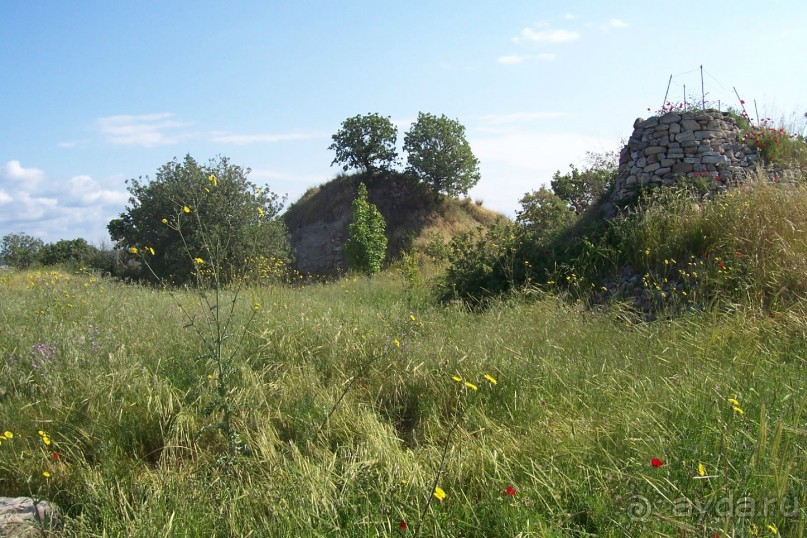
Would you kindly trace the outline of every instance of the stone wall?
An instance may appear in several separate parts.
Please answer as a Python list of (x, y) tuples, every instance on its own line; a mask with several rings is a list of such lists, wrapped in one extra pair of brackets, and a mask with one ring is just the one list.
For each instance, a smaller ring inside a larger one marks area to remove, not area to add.
[(638, 190), (642, 188), (670, 185), (682, 178), (709, 175), (720, 185), (726, 185), (740, 180), (761, 162), (756, 150), (745, 144), (741, 139), (742, 133), (733, 118), (727, 113), (714, 110), (701, 110), (692, 112), (670, 113), (647, 119), (638, 118), (634, 123), (634, 132), (620, 154), (619, 169), (611, 202), (618, 206), (622, 202), (633, 198)]

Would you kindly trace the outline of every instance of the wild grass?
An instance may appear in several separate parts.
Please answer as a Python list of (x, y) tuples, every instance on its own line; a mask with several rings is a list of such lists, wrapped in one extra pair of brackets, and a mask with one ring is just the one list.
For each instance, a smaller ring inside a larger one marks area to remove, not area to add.
[[(803, 536), (806, 529), (807, 305), (800, 300), (771, 314), (751, 306), (689, 314), (671, 321), (639, 322), (626, 312), (594, 313), (536, 291), (495, 303), (483, 313), (470, 313), (457, 306), (440, 307), (396, 273), (296, 288), (266, 286), (243, 292), (235, 323), (247, 323), (254, 303), (262, 305), (238, 355), (230, 399), (243, 447), (231, 464), (221, 465), (228, 441), (215, 429), (196, 435), (209, 421), (209, 387), (216, 372), (171, 296), (160, 290), (56, 271), (0, 274), (0, 430), (14, 433), (0, 444), (0, 494), (52, 499), (66, 511), (66, 536), (406, 536), (754, 536)], [(192, 290), (177, 295), (191, 312), (199, 304)], [(432, 499), (421, 521), (436, 476), (446, 499)]]

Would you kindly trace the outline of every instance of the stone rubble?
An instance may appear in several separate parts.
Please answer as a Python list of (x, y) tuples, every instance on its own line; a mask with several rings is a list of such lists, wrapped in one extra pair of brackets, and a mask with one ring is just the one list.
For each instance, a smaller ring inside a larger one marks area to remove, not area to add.
[(669, 112), (664, 115), (647, 119), (637, 118), (634, 124), (634, 131), (620, 155), (618, 173), (611, 201), (617, 205), (633, 198), (640, 189), (671, 185), (683, 177), (711, 176), (717, 182), (724, 185), (742, 181), (747, 174), (762, 162), (756, 150), (743, 142), (741, 130), (730, 114), (716, 110), (701, 110), (690, 112)]

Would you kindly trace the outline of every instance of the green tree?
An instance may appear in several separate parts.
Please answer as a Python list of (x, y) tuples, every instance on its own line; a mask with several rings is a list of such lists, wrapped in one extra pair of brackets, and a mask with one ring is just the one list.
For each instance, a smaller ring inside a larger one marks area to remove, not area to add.
[(387, 239), (385, 232), (385, 220), (375, 205), (369, 203), (367, 190), (364, 183), (360, 183), (357, 197), (352, 203), (353, 219), (348, 227), (349, 237), (343, 249), (350, 268), (371, 275), (379, 271), (384, 260), (386, 251)]
[(277, 195), (248, 181), (249, 169), (231, 164), (227, 158), (221, 157), (204, 165), (187, 155), (181, 163), (175, 159), (158, 168), (154, 181), (129, 179), (130, 200), (126, 211), (108, 224), (109, 234), (119, 249), (137, 249), (141, 254), (146, 251), (149, 266), (158, 279), (178, 284), (188, 282), (196, 273), (201, 260), (217, 260), (217, 277), (226, 280), (236, 277), (249, 269), (249, 262), (255, 254), (282, 259), (288, 259), (290, 249), (285, 228), (278, 216), (284, 203)]
[(63, 264), (75, 266), (79, 266), (84, 264), (89, 260), (93, 259), (96, 254), (97, 249), (88, 244), (83, 238), (78, 238), (71, 240), (60, 240), (54, 243), (46, 244), (42, 249), (39, 255), (39, 259), (43, 265), (50, 265)]
[(588, 152), (587, 159), (589, 166), (581, 171), (575, 165), (570, 165), (570, 171), (564, 174), (556, 170), (551, 182), (552, 191), (558, 196), (569, 204), (569, 207), (579, 215), (605, 194), (614, 184), (618, 169), (615, 154), (605, 153), (601, 154)]
[(420, 112), (416, 121), (405, 136), (404, 149), (408, 154), (407, 161), (407, 171), (418, 179), (430, 185), (436, 194), (441, 192), (451, 196), (465, 195), (480, 180), (479, 161), (474, 155), (465, 136), (465, 127), (456, 120), (452, 120), (443, 115), (439, 117), (428, 113)]
[(561, 230), (569, 226), (575, 220), (575, 214), (565, 201), (545, 187), (542, 187), (536, 191), (525, 194), (520, 203), (522, 207), (517, 216), (517, 222), (531, 239), (543, 242), (549, 239)]
[(336, 155), (331, 164), (342, 164), (344, 171), (354, 168), (358, 168), (369, 174), (382, 170), (386, 170), (395, 165), (398, 156), (395, 148), (397, 137), (397, 129), (388, 117), (383, 117), (376, 113), (364, 115), (359, 115), (347, 119), (342, 122), (340, 130), (332, 136), (333, 143), (327, 148), (335, 151)]
[(39, 254), (44, 245), (43, 241), (39, 239), (23, 233), (15, 233), (4, 236), (0, 248), (0, 259), (10, 266), (20, 269), (25, 269), (30, 267), (38, 261)]

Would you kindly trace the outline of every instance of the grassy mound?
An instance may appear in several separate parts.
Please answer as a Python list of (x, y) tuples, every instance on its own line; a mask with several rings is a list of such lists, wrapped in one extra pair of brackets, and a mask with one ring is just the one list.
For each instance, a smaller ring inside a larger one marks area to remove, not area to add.
[(391, 172), (372, 176), (362, 174), (342, 175), (316, 188), (309, 189), (299, 200), (290, 205), (283, 217), (289, 231), (292, 245), (297, 256), (297, 267), (304, 273), (332, 274), (347, 269), (341, 249), (347, 239), (347, 226), (352, 217), (351, 203), (356, 197), (359, 182), (364, 182), (367, 187), (369, 202), (375, 205), (385, 218), (388, 241), (387, 260), (393, 260), (399, 257), (402, 251), (416, 247), (423, 248), (428, 242), (436, 239), (446, 242), (455, 235), (480, 226), (488, 226), (502, 215), (465, 200), (459, 200), (443, 196), (436, 196), (429, 187), (404, 174)]

